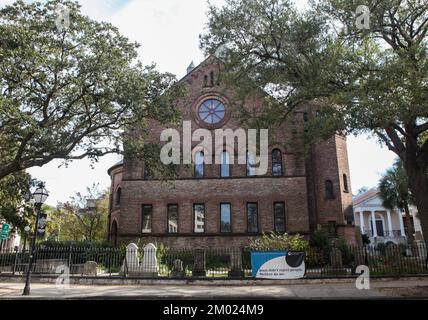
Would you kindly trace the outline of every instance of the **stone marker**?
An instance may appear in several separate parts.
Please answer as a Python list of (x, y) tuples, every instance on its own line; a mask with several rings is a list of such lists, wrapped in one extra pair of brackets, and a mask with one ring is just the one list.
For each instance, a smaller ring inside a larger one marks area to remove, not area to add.
[(173, 263), (173, 269), (171, 273), (171, 277), (177, 278), (181, 278), (185, 277), (185, 272), (183, 268), (183, 261), (179, 259), (175, 259)]
[(123, 263), (122, 269), (122, 273), (127, 274), (138, 274), (140, 270), (140, 264), (138, 254), (138, 247), (136, 244), (132, 243), (127, 246), (126, 251), (125, 259)]
[(194, 264), (192, 276), (195, 277), (205, 277), (206, 275), (206, 259), (205, 250), (203, 249), (195, 249), (194, 252)]
[(84, 265), (83, 270), (83, 274), (89, 276), (97, 276), (97, 263), (93, 261), (87, 261)]
[(232, 248), (230, 254), (231, 271), (229, 273), (229, 277), (241, 277), (243, 276), (242, 265), (242, 253), (240, 248)]
[(149, 243), (143, 248), (143, 252), (142, 273), (143, 276), (156, 277), (158, 276), (159, 269), (157, 261), (156, 253), (157, 249), (155, 245), (151, 243)]

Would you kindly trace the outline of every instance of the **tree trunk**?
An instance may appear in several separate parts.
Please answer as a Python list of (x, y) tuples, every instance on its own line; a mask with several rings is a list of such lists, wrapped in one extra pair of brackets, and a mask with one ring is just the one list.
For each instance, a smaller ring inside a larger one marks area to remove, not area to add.
[(424, 239), (426, 245), (428, 238), (428, 182), (427, 169), (426, 165), (420, 165), (408, 163), (406, 167), (408, 173), (409, 181), (410, 188), (413, 194), (415, 203), (418, 209), (418, 213), (417, 216), (421, 222), (421, 226)]
[(407, 231), (407, 235), (409, 244), (413, 244), (414, 242), (414, 231), (413, 227), (411, 223), (411, 218), (410, 213), (409, 206), (406, 201), (404, 206), (405, 214), (405, 222)]

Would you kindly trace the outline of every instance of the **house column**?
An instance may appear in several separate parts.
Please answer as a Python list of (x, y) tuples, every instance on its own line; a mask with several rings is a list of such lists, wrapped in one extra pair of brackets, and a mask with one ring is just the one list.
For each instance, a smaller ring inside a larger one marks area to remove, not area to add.
[(403, 219), (401, 210), (397, 210), (398, 214), (398, 215), (400, 226), (401, 237), (402, 236), (406, 237), (405, 233)]
[(387, 235), (391, 237), (395, 236), (393, 234), (393, 230), (391, 216), (390, 210), (387, 210), (387, 217), (389, 229), (389, 235)]
[(360, 211), (359, 213), (360, 221), (360, 226), (361, 234), (364, 234), (365, 232), (364, 217), (363, 212), (364, 214), (364, 211)]
[(378, 236), (377, 233), (376, 220), (375, 215), (375, 211), (371, 211), (372, 224), (373, 232), (373, 237), (377, 237)]

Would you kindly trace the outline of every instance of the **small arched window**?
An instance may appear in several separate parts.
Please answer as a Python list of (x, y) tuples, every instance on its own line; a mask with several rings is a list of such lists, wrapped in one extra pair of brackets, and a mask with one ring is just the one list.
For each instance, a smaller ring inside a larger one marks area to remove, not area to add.
[(331, 180), (327, 180), (325, 183), (325, 187), (326, 199), (334, 199), (334, 193), (333, 182)]
[(221, 169), (220, 171), (221, 177), (230, 177), (230, 156), (229, 152), (225, 151), (223, 151), (221, 157)]
[(343, 174), (343, 178), (344, 192), (349, 192), (348, 181), (347, 175), (345, 174)]
[(122, 191), (121, 187), (119, 187), (116, 192), (116, 205), (118, 205), (118, 207), (121, 203), (121, 195)]
[(204, 153), (202, 152), (197, 152), (195, 155), (195, 178), (203, 178), (204, 176)]
[(272, 175), (275, 176), (282, 176), (283, 174), (282, 158), (282, 154), (280, 150), (278, 149), (276, 149), (272, 151)]
[(210, 73), (210, 86), (214, 86), (214, 73), (212, 70)]

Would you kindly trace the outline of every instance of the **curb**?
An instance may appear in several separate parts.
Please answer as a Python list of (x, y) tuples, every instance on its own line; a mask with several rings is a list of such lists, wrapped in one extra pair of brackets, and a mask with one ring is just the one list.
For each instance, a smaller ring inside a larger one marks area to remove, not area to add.
[[(356, 278), (335, 278), (313, 279), (283, 280), (255, 279), (176, 279), (134, 278), (130, 277), (126, 278), (96, 277), (76, 277), (70, 276), (70, 284), (75, 285), (101, 285), (105, 286), (116, 285), (188, 285), (215, 286), (251, 286), (256, 285), (260, 286), (269, 285), (294, 285), (317, 284), (339, 284), (354, 283)], [(420, 281), (428, 280), (427, 276), (389, 278), (383, 277), (372, 277), (372, 281), (378, 282), (399, 281)], [(0, 275), (0, 283), (4, 282), (15, 283), (20, 283), (25, 281), (25, 276), (16, 276)], [(34, 283), (55, 283), (58, 276), (33, 276), (31, 280)]]

